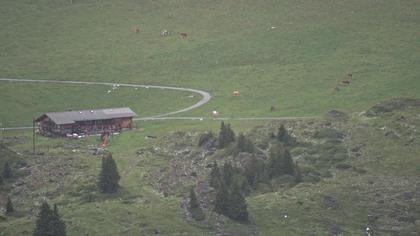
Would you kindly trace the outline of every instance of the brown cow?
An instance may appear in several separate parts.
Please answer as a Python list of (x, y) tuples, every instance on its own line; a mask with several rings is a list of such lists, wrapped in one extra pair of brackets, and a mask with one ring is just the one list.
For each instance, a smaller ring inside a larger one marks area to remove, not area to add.
[(343, 79), (342, 84), (349, 85), (350, 85), (350, 80), (344, 80)]
[(140, 31), (140, 30), (137, 26), (134, 30), (135, 33), (139, 33)]
[(181, 34), (180, 32), (181, 37), (185, 39), (187, 38), (187, 33), (186, 32), (182, 32)]

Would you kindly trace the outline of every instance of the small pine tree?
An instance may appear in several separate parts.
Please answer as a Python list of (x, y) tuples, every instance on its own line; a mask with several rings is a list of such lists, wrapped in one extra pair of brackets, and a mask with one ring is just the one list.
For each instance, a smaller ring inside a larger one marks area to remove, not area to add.
[(281, 125), (279, 128), (276, 136), (278, 141), (282, 142), (285, 145), (289, 146), (294, 144), (294, 140), (292, 136), (290, 136), (290, 135), (284, 126), (285, 125)]
[(0, 177), (0, 185), (3, 184), (4, 180), (3, 182), (3, 178), (1, 174)]
[(238, 136), (236, 144), (236, 148), (237, 152), (242, 152), (253, 153), (254, 150), (254, 146), (252, 142), (247, 138), (246, 138), (244, 134), (240, 133)]
[(234, 183), (231, 193), (229, 197), (229, 205), (228, 212), (227, 216), (231, 218), (232, 219), (244, 222), (248, 222), (248, 214), (246, 201), (243, 195), (240, 190), (239, 186), (235, 185)]
[(214, 162), (214, 164), (211, 171), (210, 175), (210, 179), (209, 184), (210, 186), (216, 189), (220, 187), (221, 183), (221, 179), (219, 167), (218, 168), (217, 162)]
[(245, 166), (244, 168), (245, 176), (250, 186), (255, 187), (259, 180), (259, 175), (260, 170), (259, 163), (255, 156), (253, 156), (250, 160)]
[(294, 165), (292, 157), (290, 153), (286, 148), (283, 155), (283, 160), (282, 158), (283, 163), (284, 171), (283, 169), (284, 174), (293, 175), (295, 175), (295, 165)]
[(269, 153), (269, 163), (268, 161), (267, 167), (269, 174), (270, 178), (287, 174), (290, 175), (295, 175), (295, 172), (293, 160), (289, 151), (282, 145), (271, 146)]
[(52, 214), (52, 210), (51, 210), (49, 205), (47, 202), (43, 202), (41, 206), (40, 207), (40, 211), (38, 215), (38, 217), (36, 221), (36, 227), (34, 231), (33, 236), (48, 236), (52, 235), (51, 224)]
[(5, 162), (3, 170), (3, 177), (6, 178), (11, 178), (12, 176), (12, 171), (10, 166), (8, 162)]
[(227, 137), (228, 143), (230, 143), (234, 141), (235, 141), (235, 134), (233, 130), (232, 129), (230, 124), (228, 124), (227, 127)]
[(230, 162), (225, 162), (223, 168), (223, 181), (226, 186), (230, 186), (232, 184), (234, 175), (234, 170)]
[(193, 218), (198, 221), (204, 220), (205, 216), (201, 208), (195, 192), (193, 187), (192, 186), (190, 193), (189, 211), (190, 211), (192, 218)]
[(279, 176), (283, 174), (284, 168), (282, 160), (282, 156), (284, 151), (284, 147), (281, 145), (275, 145), (277, 146), (272, 146), (269, 151), (269, 160), (267, 166), (268, 173), (270, 178), (272, 178), (276, 176)]
[(222, 182), (217, 192), (215, 201), (214, 206), (215, 204), (215, 210), (217, 213), (225, 215), (228, 214), (229, 207), (230, 201), (229, 203), (230, 198), (229, 197), (229, 193), (227, 188), (225, 184)]
[(220, 128), (218, 142), (219, 140), (219, 148), (221, 149), (226, 147), (235, 140), (235, 135), (232, 129), (231, 128), (230, 124), (227, 125), (226, 126), (222, 120)]
[(102, 168), (100, 173), (98, 185), (101, 191), (105, 193), (111, 193), (115, 192), (118, 188), (119, 187), (118, 183), (120, 179), (120, 176), (118, 172), (116, 164), (113, 158), (111, 153), (108, 153), (107, 155), (102, 158)]
[(66, 236), (66, 227), (65, 223), (61, 218), (58, 212), (58, 209), (56, 204), (54, 204), (54, 206), (51, 219), (52, 235), (53, 236)]
[(7, 199), (5, 210), (6, 215), (8, 215), (14, 212), (14, 210), (12, 202), (9, 196)]

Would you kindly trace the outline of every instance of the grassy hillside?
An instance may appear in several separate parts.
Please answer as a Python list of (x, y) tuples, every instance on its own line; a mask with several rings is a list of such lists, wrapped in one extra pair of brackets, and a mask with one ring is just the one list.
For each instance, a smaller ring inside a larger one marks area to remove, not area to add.
[[(3, 23), (0, 32), (0, 77), (65, 80), (129, 82), (184, 86), (209, 90), (215, 96), (213, 101), (201, 109), (190, 112), (196, 115), (208, 115), (209, 111), (217, 108), (225, 116), (283, 115), (319, 115), (332, 108), (350, 111), (362, 110), (386, 97), (415, 96), (420, 90), (419, 69), (420, 37), (418, 29), (420, 7), (417, 1), (388, 1), (380, 3), (373, 1), (334, 1), (326, 0), (313, 2), (301, 1), (195, 1), (191, 0), (167, 1), (112, 1), (108, 0), (86, 1), (75, 0), (72, 5), (69, 1), (14, 1), (4, 0), (2, 4), (0, 19)], [(40, 96), (38, 90), (17, 93), (25, 105), (30, 104), (31, 98)], [(335, 93), (334, 89), (345, 78), (348, 72), (353, 74), (352, 84)], [(238, 99), (232, 99), (231, 94), (234, 89), (239, 89), (243, 95)], [(170, 32), (169, 37), (162, 38), (158, 35), (164, 28)], [(103, 95), (92, 90), (92, 97), (85, 97), (88, 101)], [(269, 111), (270, 104), (279, 108), (274, 115)], [(179, 36), (179, 32), (188, 32), (188, 38), (184, 40)], [(31, 113), (42, 112), (48, 109), (40, 106)], [(16, 94), (13, 87), (1, 94)], [(63, 103), (59, 100), (51, 100), (50, 105)], [(132, 32), (135, 27), (140, 27), (140, 34)], [(17, 116), (23, 115), (20, 110), (13, 111)], [(0, 109), (7, 107), (2, 99)], [(1, 119), (9, 118), (2, 114)]]
[[(68, 228), (68, 235), (242, 235), (332, 235), (341, 231), (346, 235), (361, 235), (368, 224), (368, 215), (379, 216), (373, 225), (377, 235), (414, 235), (420, 215), (418, 202), (419, 196), (419, 110), (416, 106), (405, 109), (392, 106), (391, 112), (371, 115), (359, 114), (378, 102), (398, 97), (418, 97), (420, 89), (420, 2), (415, 0), (350, 0), (338, 1), (268, 0), (262, 1), (240, 0), (41, 0), (2, 0), (0, 6), (0, 78), (94, 81), (180, 86), (207, 90), (214, 96), (207, 105), (178, 116), (209, 116), (211, 110), (219, 110), (222, 117), (322, 116), (331, 108), (348, 112), (350, 119), (346, 121), (323, 119), (284, 122), (299, 138), (310, 144), (292, 151), (295, 160), (310, 158), (328, 159), (335, 149), (318, 145), (319, 140), (313, 139), (313, 132), (328, 124), (346, 135), (340, 150), (347, 152), (345, 162), (351, 169), (336, 168), (336, 163), (311, 166), (306, 162), (308, 168), (323, 168), (317, 183), (306, 182), (291, 188), (276, 188), (251, 194), (247, 199), (251, 223), (241, 224), (207, 211), (207, 224), (194, 222), (186, 215), (183, 207), (189, 188), (196, 180), (190, 176), (178, 175), (179, 166), (172, 166), (174, 161), (181, 161), (183, 167), (202, 161), (201, 152), (195, 145), (198, 135), (206, 130), (218, 131), (219, 121), (158, 121), (138, 122), (136, 130), (116, 136), (109, 148), (113, 153), (122, 177), (120, 191), (110, 195), (99, 194), (95, 184), (100, 167), (100, 158), (91, 155), (91, 149), (99, 145), (95, 137), (80, 140), (36, 138), (37, 148), (42, 155), (30, 155), (32, 134), (28, 131), (2, 131), (0, 138), (0, 165), (7, 160), (19, 160), (12, 165), (17, 175), (0, 186), (0, 206), (10, 194), (17, 212), (11, 216), (0, 218), (0, 235), (31, 235), (39, 204), (46, 199), (51, 203), (57, 203)], [(158, 114), (186, 107), (200, 99), (185, 92), (124, 88), (108, 94), (109, 86), (99, 86), (16, 83), (0, 81), (0, 126), (29, 126), (34, 116), (50, 111), (129, 106), (141, 116)], [(281, 124), (260, 121), (231, 121), (236, 132), (247, 131), (256, 143)], [(222, 152), (205, 157), (225, 160)], [(159, 184), (172, 187), (168, 194), (161, 191)], [(201, 170), (198, 180), (203, 182), (207, 170)], [(165, 29), (169, 31), (169, 37), (161, 37), (160, 32)], [(241, 91), (241, 97), (231, 96), (234, 89)], [(188, 34), (186, 40), (180, 37), (181, 31)], [(350, 85), (342, 85), (342, 80), (350, 80)], [(169, 181), (174, 175), (176, 180), (173, 184)], [(139, 26), (139, 34), (132, 30)], [(185, 154), (185, 147), (193, 151)], [(270, 112), (271, 105), (278, 109)]]

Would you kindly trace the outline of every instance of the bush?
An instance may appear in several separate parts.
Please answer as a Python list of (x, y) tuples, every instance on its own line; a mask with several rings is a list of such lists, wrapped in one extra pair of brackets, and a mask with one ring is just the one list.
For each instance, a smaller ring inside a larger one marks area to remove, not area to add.
[(344, 136), (345, 135), (341, 132), (335, 129), (330, 128), (326, 128), (324, 129), (319, 130), (314, 134), (314, 138), (323, 139), (342, 139)]
[(200, 135), (198, 143), (199, 148), (200, 147), (204, 145), (206, 143), (211, 139), (214, 138), (214, 134), (210, 131), (211, 132), (202, 133), (204, 134)]

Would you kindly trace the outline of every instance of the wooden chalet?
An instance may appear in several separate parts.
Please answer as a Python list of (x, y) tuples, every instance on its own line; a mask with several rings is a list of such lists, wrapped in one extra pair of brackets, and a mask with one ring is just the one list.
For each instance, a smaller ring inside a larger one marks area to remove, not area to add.
[(137, 116), (137, 114), (127, 107), (123, 108), (115, 108), (109, 109), (89, 110), (58, 112), (46, 113), (35, 119), (39, 133), (46, 136), (64, 136), (74, 134), (80, 134), (91, 135), (100, 134), (106, 132), (119, 132), (123, 130), (132, 129), (133, 127), (133, 117)]

